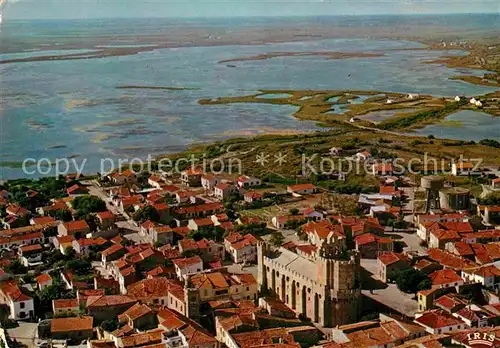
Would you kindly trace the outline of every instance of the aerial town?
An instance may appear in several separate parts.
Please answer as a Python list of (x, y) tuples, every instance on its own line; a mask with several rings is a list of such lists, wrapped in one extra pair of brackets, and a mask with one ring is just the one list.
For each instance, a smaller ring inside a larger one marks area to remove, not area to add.
[[(456, 162), (449, 176), (394, 175), (390, 165), (373, 165), (372, 175), (379, 183), (378, 192), (341, 195), (310, 183), (276, 184), (248, 175), (210, 174), (197, 167), (187, 168), (177, 175), (154, 172), (115, 171), (103, 176), (68, 175), (60, 178), (22, 179), (5, 182), (0, 193), (2, 216), (0, 272), (0, 319), (4, 341), (11, 347), (49, 347), (86, 346), (90, 348), (233, 347), (418, 347), (471, 346), (470, 338), (498, 340), (500, 318), (500, 177), (486, 169), (475, 169), (471, 162)], [(482, 195), (476, 198), (467, 188), (450, 185), (452, 177), (479, 177), (484, 182)], [(360, 157), (372, 156), (365, 150)]]

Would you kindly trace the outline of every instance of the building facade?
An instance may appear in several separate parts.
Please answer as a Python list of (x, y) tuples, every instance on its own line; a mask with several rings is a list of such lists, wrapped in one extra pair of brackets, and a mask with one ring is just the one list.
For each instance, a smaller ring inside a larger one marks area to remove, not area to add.
[(345, 249), (344, 241), (335, 237), (329, 237), (321, 242), (311, 259), (283, 248), (273, 250), (263, 242), (258, 242), (258, 283), (264, 289), (270, 290), (290, 308), (298, 314), (311, 319), (314, 322), (325, 327), (332, 327), (354, 322), (358, 319), (361, 297), (359, 282), (360, 266), (358, 253), (348, 253)]

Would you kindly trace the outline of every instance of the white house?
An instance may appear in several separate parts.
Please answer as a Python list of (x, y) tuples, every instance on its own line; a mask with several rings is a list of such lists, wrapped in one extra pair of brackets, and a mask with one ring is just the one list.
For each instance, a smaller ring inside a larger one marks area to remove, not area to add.
[(431, 334), (440, 334), (458, 330), (463, 329), (467, 329), (468, 327), (464, 322), (448, 313), (442, 310), (433, 310), (420, 313), (415, 314), (416, 319), (413, 321), (423, 327), (424, 327), (427, 332)]
[(175, 259), (172, 261), (174, 265), (175, 271), (178, 279), (184, 281), (187, 275), (201, 272), (203, 269), (203, 263), (202, 259), (198, 256), (194, 256), (189, 258)]
[(440, 288), (444, 289), (464, 285), (464, 280), (456, 273), (450, 269), (441, 269), (443, 270), (438, 270), (430, 274), (429, 277), (431, 279), (433, 288)]
[(214, 191), (214, 195), (217, 199), (222, 200), (223, 200), (230, 197), (230, 196), (234, 190), (234, 186), (226, 183), (224, 184), (219, 184), (215, 187)]
[(500, 190), (500, 178), (497, 178), (492, 180), (491, 188), (494, 190)]
[(498, 289), (500, 286), (500, 269), (493, 265), (484, 266), (479, 268), (473, 269), (462, 270), (461, 275), (463, 279), (467, 282), (471, 282), (480, 283), (485, 287)]
[(491, 312), (485, 310), (474, 304), (470, 304), (459, 310), (452, 315), (465, 323), (470, 327), (484, 328), (485, 327), (490, 326), (489, 319), (492, 319), (494, 317)]
[(366, 151), (361, 151), (363, 152), (359, 152), (354, 155), (354, 159), (360, 161), (365, 161), (371, 158), (372, 158), (372, 156), (370, 152)]
[(329, 149), (329, 155), (333, 156), (337, 156), (341, 154), (342, 152), (342, 148), (338, 147), (333, 147)]
[(461, 100), (462, 99), (458, 96), (457, 96), (453, 99), (457, 102), (460, 102)]
[(175, 193), (177, 202), (180, 204), (185, 203), (195, 203), (196, 199), (196, 195), (197, 193), (193, 191), (189, 191), (188, 190), (184, 191), (178, 191)]
[(45, 287), (52, 285), (52, 277), (47, 273), (43, 273), (36, 277), (35, 277), (39, 290), (41, 290)]
[(257, 258), (257, 240), (252, 234), (247, 234), (243, 236), (238, 233), (233, 233), (224, 238), (224, 245), (226, 250), (231, 256), (234, 262), (237, 263), (256, 262)]
[(161, 188), (162, 183), (162, 179), (160, 177), (153, 175), (151, 175), (148, 179), (148, 185), (152, 186), (150, 187), (159, 188), (157, 189)]
[(204, 189), (209, 192), (213, 191), (215, 186), (219, 184), (220, 183), (220, 179), (213, 175), (209, 174), (204, 174), (201, 178), (201, 184)]
[(126, 170), (122, 172), (115, 172), (108, 175), (108, 177), (113, 183), (118, 185), (122, 185), (126, 183), (136, 183), (137, 181), (137, 177), (135, 173), (130, 170)]
[(4, 283), (0, 289), (0, 302), (7, 304), (10, 310), (9, 318), (16, 320), (30, 319), (34, 317), (34, 303), (33, 299), (29, 296), (23, 293), (17, 284), (13, 280), (8, 282)]
[(317, 189), (313, 184), (309, 183), (305, 184), (303, 184), (289, 185), (287, 188), (287, 192), (294, 194), (301, 195), (314, 194), (317, 190)]
[(479, 171), (475, 171), (475, 165), (471, 162), (465, 162), (461, 161), (456, 163), (454, 162), (452, 163), (451, 168), (452, 175), (457, 176), (479, 175), (483, 174)]
[(256, 201), (260, 201), (262, 200), (264, 196), (260, 193), (255, 191), (249, 191), (244, 194), (244, 201), (248, 203), (252, 203)]
[(239, 187), (246, 188), (256, 186), (260, 186), (262, 183), (260, 179), (259, 178), (247, 176), (244, 175), (239, 177), (238, 178), (236, 182)]

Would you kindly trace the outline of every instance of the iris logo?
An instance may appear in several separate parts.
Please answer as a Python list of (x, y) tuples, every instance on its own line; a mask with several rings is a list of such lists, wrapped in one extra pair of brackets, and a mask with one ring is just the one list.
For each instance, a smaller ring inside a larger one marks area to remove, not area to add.
[(467, 335), (468, 341), (468, 345), (471, 347), (492, 347), (494, 343), (496, 337), (495, 334), (484, 332), (485, 333), (474, 332), (476, 333), (471, 333)]

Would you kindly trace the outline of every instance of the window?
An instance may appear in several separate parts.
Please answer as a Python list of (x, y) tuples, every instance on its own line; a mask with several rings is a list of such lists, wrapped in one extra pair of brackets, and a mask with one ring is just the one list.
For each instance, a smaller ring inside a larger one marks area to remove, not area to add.
[(23, 308), (21, 309), (25, 308), (25, 303), (23, 302), (20, 303), (20, 308)]
[(246, 290), (249, 291), (249, 287), (247, 287)]

